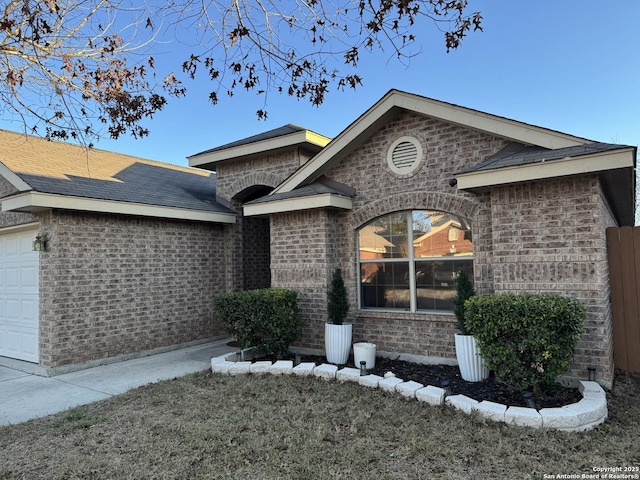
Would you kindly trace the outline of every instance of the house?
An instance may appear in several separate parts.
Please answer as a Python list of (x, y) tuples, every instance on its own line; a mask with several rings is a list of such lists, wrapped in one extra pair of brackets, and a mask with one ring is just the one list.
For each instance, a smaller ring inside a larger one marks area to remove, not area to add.
[(322, 350), (327, 288), (334, 268), (342, 268), (348, 288), (355, 341), (375, 342), (381, 351), (423, 361), (450, 362), (455, 357), (453, 336), (457, 329), (451, 306), (456, 272), (465, 269), (472, 272), (478, 294), (539, 292), (573, 296), (587, 307), (586, 330), (579, 343), (569, 375), (584, 379), (588, 365), (596, 365), (600, 382), (610, 384), (613, 377), (612, 327), (605, 229), (610, 226), (634, 225), (636, 147), (601, 143), (393, 89), (331, 141), (305, 129), (291, 125), (190, 156), (189, 165), (217, 172), (217, 194), (229, 201), (239, 220), (228, 228), (234, 231), (234, 288), (241, 288), (260, 276), (254, 269), (263, 260), (263, 284), (299, 290), (305, 322), (299, 346)]
[[(222, 336), (225, 332), (214, 322), (211, 296), (223, 281), (218, 257), (225, 248), (224, 228), (235, 221), (236, 214), (215, 200), (215, 177), (210, 173), (42, 139), (0, 130), (0, 193), (2, 209), (0, 216), (0, 355), (38, 364), (43, 374), (53, 374), (130, 355)], [(45, 242), (40, 251), (34, 251), (33, 244), (37, 237)]]
[[(272, 286), (298, 290), (305, 325), (297, 346), (322, 351), (328, 287), (333, 269), (342, 268), (349, 294), (355, 341), (376, 342), (379, 352), (421, 361), (453, 363), (456, 323), (451, 307), (457, 273), (464, 269), (473, 276), (478, 294), (540, 292), (573, 296), (584, 303), (589, 315), (569, 375), (585, 379), (588, 364), (597, 366), (599, 380), (606, 385), (613, 380), (612, 330), (605, 227), (634, 224), (636, 147), (601, 143), (393, 89), (333, 139), (292, 124), (189, 156), (190, 170), (16, 135), (12, 142), (0, 138), (2, 221), (1, 238), (19, 237), (40, 281), (31, 305), (39, 305), (37, 352), (30, 358), (50, 371), (223, 335), (211, 311), (211, 296), (223, 292)], [(32, 253), (30, 244), (37, 234), (48, 241), (46, 251)], [(4, 341), (7, 319), (0, 322), (0, 355), (12, 355)]]

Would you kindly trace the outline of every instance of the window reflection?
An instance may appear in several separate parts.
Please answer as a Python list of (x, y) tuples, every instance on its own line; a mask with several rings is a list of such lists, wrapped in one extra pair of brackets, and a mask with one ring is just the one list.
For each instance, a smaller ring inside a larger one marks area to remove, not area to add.
[(381, 217), (362, 227), (358, 232), (361, 291), (361, 308), (452, 311), (456, 290), (457, 276), (463, 269), (473, 278), (472, 243), (471, 222), (466, 218), (444, 212), (415, 210), (396, 213)]
[(370, 308), (393, 308), (410, 309), (410, 290), (409, 267), (407, 262), (393, 263), (367, 263), (361, 265), (362, 293), (362, 301), (364, 305)]
[(359, 233), (359, 245), (360, 259), (365, 260), (388, 258), (408, 258), (409, 254), (408, 227), (406, 217), (406, 213), (399, 213), (386, 216), (372, 222), (361, 229)]

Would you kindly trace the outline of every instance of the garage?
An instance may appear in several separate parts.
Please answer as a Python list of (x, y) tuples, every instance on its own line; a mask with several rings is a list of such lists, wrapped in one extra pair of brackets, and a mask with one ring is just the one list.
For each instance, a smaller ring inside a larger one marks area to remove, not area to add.
[(37, 363), (39, 359), (38, 351), (39, 303), (39, 253), (33, 250), (33, 242), (38, 232), (37, 227), (19, 231), (11, 230), (6, 233), (0, 232), (0, 356), (8, 357)]

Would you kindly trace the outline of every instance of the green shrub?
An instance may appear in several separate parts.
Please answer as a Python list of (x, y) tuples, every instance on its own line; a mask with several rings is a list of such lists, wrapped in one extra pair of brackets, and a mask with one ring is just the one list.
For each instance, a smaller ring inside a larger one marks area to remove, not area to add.
[(214, 301), (215, 308), (228, 332), (241, 344), (242, 348), (257, 348), (268, 354), (272, 354), (279, 358), (283, 358), (287, 355), (290, 345), (301, 333), (302, 323), (300, 311), (298, 305), (298, 292), (284, 289), (260, 289), (226, 294), (216, 297)]
[(575, 346), (583, 330), (583, 323), (586, 317), (586, 310), (576, 299), (549, 295), (516, 295), (504, 294), (471, 298), (466, 303), (465, 322), (476, 338), (481, 353), (487, 365), (491, 369), (506, 383), (520, 390), (527, 390), (532, 388), (537, 391), (553, 383), (559, 375), (565, 372), (573, 357)]
[(457, 321), (458, 328), (461, 334), (465, 335), (469, 334), (465, 321), (465, 301), (474, 296), (475, 296), (475, 290), (472, 282), (467, 273), (463, 269), (458, 273), (456, 289), (457, 293), (453, 300), (454, 306), (454, 311)]
[(328, 292), (328, 303), (327, 305), (329, 321), (334, 324), (341, 325), (344, 321), (348, 313), (349, 307), (347, 292), (343, 279), (341, 269), (336, 269), (333, 274), (330, 288)]

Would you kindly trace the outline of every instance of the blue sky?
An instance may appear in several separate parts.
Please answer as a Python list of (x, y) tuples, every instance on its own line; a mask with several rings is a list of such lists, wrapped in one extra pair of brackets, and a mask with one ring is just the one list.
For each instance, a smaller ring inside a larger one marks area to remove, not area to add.
[[(238, 94), (232, 98), (223, 97), (215, 108), (207, 100), (207, 81), (187, 82), (190, 92), (187, 98), (172, 101), (168, 107), (147, 124), (152, 134), (143, 140), (124, 138), (116, 141), (102, 140), (95, 147), (186, 166), (186, 156), (232, 141), (289, 123), (294, 123), (330, 137), (335, 136), (392, 88), (398, 89), (525, 122), (604, 142), (640, 145), (640, 36), (638, 32), (640, 0), (614, 0), (605, 4), (600, 0), (539, 0), (526, 2), (509, 0), (469, 0), (470, 9), (482, 11), (484, 31), (470, 34), (458, 50), (447, 54), (440, 33), (432, 29), (420, 34), (418, 40), (423, 52), (406, 67), (384, 52), (362, 57), (360, 71), (365, 82), (355, 91), (331, 92), (322, 106), (315, 107), (282, 94), (271, 93), (268, 98), (268, 121), (257, 120), (255, 110), (262, 107), (262, 99), (251, 93)], [(16, 125), (1, 119), (0, 127), (16, 130)]]

